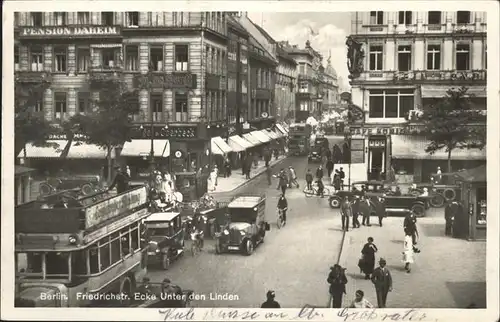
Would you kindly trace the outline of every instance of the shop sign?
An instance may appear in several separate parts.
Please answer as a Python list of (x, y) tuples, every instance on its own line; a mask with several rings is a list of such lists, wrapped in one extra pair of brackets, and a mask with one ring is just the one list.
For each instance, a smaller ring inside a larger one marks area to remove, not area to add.
[(172, 139), (176, 138), (180, 139), (185, 138), (196, 138), (198, 134), (197, 128), (196, 126), (182, 127), (172, 127), (166, 128), (163, 126), (158, 127), (153, 127), (153, 135), (151, 135), (151, 127), (145, 127), (141, 130), (139, 126), (133, 129), (133, 137), (136, 139), (149, 139), (153, 136), (153, 138), (158, 139)]
[(387, 127), (381, 128), (383, 127), (371, 128), (352, 128), (351, 126), (350, 131), (351, 135), (399, 135), (408, 134), (410, 133), (409, 129), (408, 129), (404, 127)]
[(172, 89), (195, 89), (197, 86), (196, 82), (197, 80), (196, 74), (186, 73), (171, 73), (173, 74), (160, 75), (162, 74), (140, 75), (136, 76), (134, 79), (135, 84), (133, 85), (137, 88), (141, 88), (144, 89), (149, 88)]
[(118, 26), (104, 26), (72, 27), (47, 26), (45, 27), (28, 27), (22, 28), (20, 33), (20, 37), (37, 38), (43, 38), (48, 36), (75, 37), (105, 36), (118, 35), (120, 34), (120, 30)]
[(486, 80), (486, 71), (481, 70), (479, 71), (462, 71), (464, 72), (455, 71), (398, 71), (393, 74), (393, 81), (404, 81), (427, 80), (438, 80), (461, 81), (469, 81)]
[(124, 194), (102, 201), (85, 209), (85, 228), (89, 228), (112, 218), (145, 204), (147, 201), (147, 192), (146, 187), (142, 187), (142, 188), (128, 192)]
[[(67, 137), (68, 136), (64, 133), (51, 133), (53, 134), (49, 134), (49, 139), (52, 140), (68, 140)], [(84, 140), (89, 138), (82, 134), (74, 134), (73, 136), (73, 140)]]

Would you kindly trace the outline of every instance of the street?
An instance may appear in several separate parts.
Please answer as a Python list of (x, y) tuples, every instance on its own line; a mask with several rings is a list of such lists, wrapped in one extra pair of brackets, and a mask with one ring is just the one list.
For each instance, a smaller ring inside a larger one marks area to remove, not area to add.
[[(203, 252), (193, 258), (188, 250), (190, 243), (186, 243), (186, 252), (183, 258), (173, 263), (167, 272), (152, 267), (149, 275), (152, 282), (159, 282), (166, 277), (184, 289), (191, 289), (201, 296), (205, 295), (206, 299), (194, 300), (193, 307), (258, 307), (265, 300), (267, 290), (276, 291), (276, 300), (285, 308), (301, 307), (306, 304), (324, 307), (328, 301), (326, 279), (330, 266), (336, 263), (339, 253), (342, 236), (336, 210), (330, 209), (326, 198), (305, 198), (303, 192), (304, 178), (307, 167), (306, 157), (287, 158), (273, 169), (274, 173), (290, 165), (296, 169), (301, 187), (287, 190), (286, 194), (289, 205), (289, 211), (287, 215), (287, 225), (279, 231), (276, 226), (276, 207), (278, 195), (276, 178), (268, 187), (266, 176), (262, 175), (241, 188), (235, 190), (233, 194), (240, 195), (246, 193), (252, 194), (265, 192), (267, 196), (266, 207), (266, 217), (272, 228), (266, 235), (265, 243), (258, 246), (255, 252), (250, 256), (244, 256), (239, 253), (216, 255), (214, 251), (214, 241), (206, 240)], [(210, 300), (210, 294), (229, 295), (235, 298), (223, 300)], [(313, 164), (310, 168), (314, 170), (318, 164)]]

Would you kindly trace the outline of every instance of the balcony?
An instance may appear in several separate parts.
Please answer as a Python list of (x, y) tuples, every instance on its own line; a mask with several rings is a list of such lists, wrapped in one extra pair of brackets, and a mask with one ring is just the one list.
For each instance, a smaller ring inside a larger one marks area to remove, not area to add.
[(399, 84), (407, 84), (409, 85), (417, 83), (467, 83), (474, 82), (482, 84), (486, 83), (487, 71), (483, 70), (458, 71), (456, 70), (428, 70), (424, 71), (420, 70), (416, 71), (364, 71), (359, 77), (352, 81), (357, 82), (391, 82)]
[(123, 68), (122, 66), (104, 65), (99, 66), (94, 66), (89, 68), (88, 72), (88, 76), (91, 83), (91, 87), (99, 87), (100, 83), (116, 80), (117, 81), (121, 79)]
[(52, 82), (52, 76), (50, 72), (42, 71), (16, 71), (15, 74), (15, 78), (16, 82), (36, 84), (45, 82), (50, 83)]

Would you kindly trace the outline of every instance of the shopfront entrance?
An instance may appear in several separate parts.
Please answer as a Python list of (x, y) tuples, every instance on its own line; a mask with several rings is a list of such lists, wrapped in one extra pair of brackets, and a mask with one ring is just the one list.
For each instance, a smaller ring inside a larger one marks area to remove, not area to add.
[(369, 180), (382, 180), (385, 173), (386, 147), (387, 145), (385, 136), (369, 136), (368, 147), (369, 151), (368, 156), (368, 172), (367, 176)]

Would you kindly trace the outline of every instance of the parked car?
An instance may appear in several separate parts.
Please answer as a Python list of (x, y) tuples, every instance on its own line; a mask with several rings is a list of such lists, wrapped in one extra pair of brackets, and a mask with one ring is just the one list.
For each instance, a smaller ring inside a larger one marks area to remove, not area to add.
[(359, 181), (357, 182), (353, 182), (348, 190), (338, 190), (329, 197), (329, 204), (331, 208), (339, 208), (341, 203), (345, 196), (351, 196), (358, 195), (364, 194), (371, 197), (383, 195), (384, 191), (383, 188), (385, 183), (381, 181)]
[(44, 182), (40, 183), (39, 188), (39, 192), (41, 196), (49, 195), (57, 191), (68, 190), (77, 188), (81, 190), (81, 194), (85, 195), (89, 195), (94, 193), (97, 191), (100, 184), (100, 180), (99, 176), (95, 175), (77, 175), (73, 176), (61, 176), (49, 178)]

